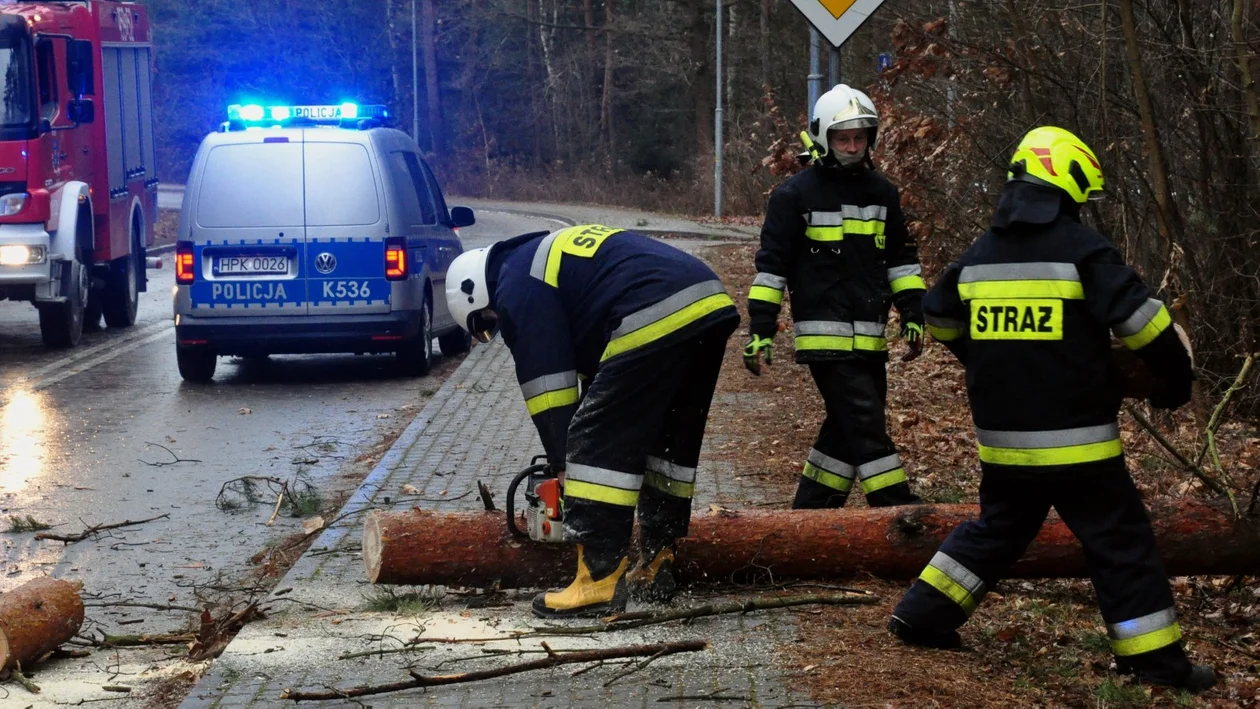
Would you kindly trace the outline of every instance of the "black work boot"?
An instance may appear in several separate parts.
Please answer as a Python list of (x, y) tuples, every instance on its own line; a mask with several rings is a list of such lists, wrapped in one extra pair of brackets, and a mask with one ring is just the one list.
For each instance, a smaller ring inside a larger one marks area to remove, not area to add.
[(532, 609), (535, 615), (542, 618), (596, 617), (624, 611), (628, 596), (625, 576), (629, 558), (618, 552), (599, 552), (578, 544), (578, 566), (575, 580), (566, 589), (538, 594), (533, 600)]
[(911, 491), (908, 483), (902, 482), (867, 494), (866, 499), (869, 506), (874, 507), (881, 507), (924, 504), (923, 499)]
[(1212, 668), (1204, 665), (1190, 665), (1187, 661), (1183, 667), (1174, 669), (1163, 666), (1142, 667), (1143, 663), (1132, 663), (1123, 658), (1117, 658), (1117, 669), (1120, 673), (1133, 675), (1135, 681), (1140, 684), (1164, 686), (1188, 691), (1192, 693), (1200, 693), (1213, 687), (1217, 682), (1217, 676)]
[(650, 546), (641, 550), (639, 561), (626, 575), (631, 597), (638, 602), (663, 603), (671, 601), (677, 593), (678, 584), (674, 569), (675, 559), (675, 545), (671, 543), (656, 546), (655, 552)]
[(934, 649), (950, 650), (963, 648), (963, 644), (960, 635), (954, 630), (941, 630), (921, 628), (915, 628), (894, 615), (890, 620), (888, 630), (906, 644)]

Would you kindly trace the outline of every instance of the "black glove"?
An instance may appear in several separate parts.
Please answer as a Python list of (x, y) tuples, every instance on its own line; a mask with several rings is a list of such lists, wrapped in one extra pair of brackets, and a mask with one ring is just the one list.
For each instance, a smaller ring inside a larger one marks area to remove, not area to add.
[(1148, 400), (1151, 407), (1159, 409), (1174, 410), (1184, 405), (1190, 401), (1192, 393), (1192, 379), (1183, 379), (1178, 381), (1165, 384), (1161, 391), (1152, 394)]

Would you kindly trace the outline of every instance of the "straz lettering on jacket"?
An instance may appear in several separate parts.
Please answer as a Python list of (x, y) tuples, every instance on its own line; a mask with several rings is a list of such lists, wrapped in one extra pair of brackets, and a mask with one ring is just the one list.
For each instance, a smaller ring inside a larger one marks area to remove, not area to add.
[(573, 227), (559, 231), (545, 238), (539, 246), (530, 274), (540, 278), (553, 287), (558, 287), (558, 278), (562, 258), (566, 255), (584, 258), (592, 258), (606, 239), (610, 236), (624, 230), (594, 225)]
[(1063, 340), (1064, 300), (1083, 300), (1084, 293), (1076, 267), (1072, 263), (1033, 262), (1029, 263), (989, 264), (964, 267), (959, 278), (959, 295), (969, 305), (970, 337), (975, 340)]

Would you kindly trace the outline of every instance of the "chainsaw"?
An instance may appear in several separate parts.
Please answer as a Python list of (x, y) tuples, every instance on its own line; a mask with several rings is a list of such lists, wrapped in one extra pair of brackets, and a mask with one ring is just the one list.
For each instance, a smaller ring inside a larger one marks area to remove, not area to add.
[[(543, 542), (562, 542), (564, 538), (561, 504), (562, 488), (561, 482), (548, 463), (538, 461), (547, 459), (545, 454), (533, 457), (530, 465), (515, 475), (508, 488), (506, 503), (507, 525), (513, 536)], [(527, 484), (524, 493), (527, 504), (523, 514), (526, 525), (525, 532), (518, 527), (515, 506), (518, 489), (523, 481)]]

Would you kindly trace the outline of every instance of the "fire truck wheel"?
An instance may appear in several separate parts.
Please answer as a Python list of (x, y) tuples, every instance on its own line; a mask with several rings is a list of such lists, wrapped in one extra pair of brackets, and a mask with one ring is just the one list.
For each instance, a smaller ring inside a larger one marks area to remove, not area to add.
[(397, 361), (405, 376), (426, 376), (431, 372), (433, 358), (432, 333), (432, 305), (430, 296), (426, 290), (424, 302), (421, 312), (420, 334), (416, 341), (402, 346), (396, 353)]
[(136, 321), (139, 298), (139, 264), (137, 263), (140, 252), (137, 235), (133, 226), (131, 253), (111, 262), (104, 295), (103, 310), (106, 324), (112, 328), (131, 327)]
[(78, 344), (82, 336), (86, 301), (89, 288), (90, 277), (87, 268), (77, 259), (63, 267), (62, 282), (62, 292), (66, 297), (65, 303), (48, 303), (39, 306), (39, 315), (41, 334), (45, 346), (52, 348), (68, 348)]
[(211, 382), (216, 369), (217, 357), (213, 351), (200, 347), (183, 347), (177, 346), (177, 364), (181, 377), (186, 381), (200, 383)]

